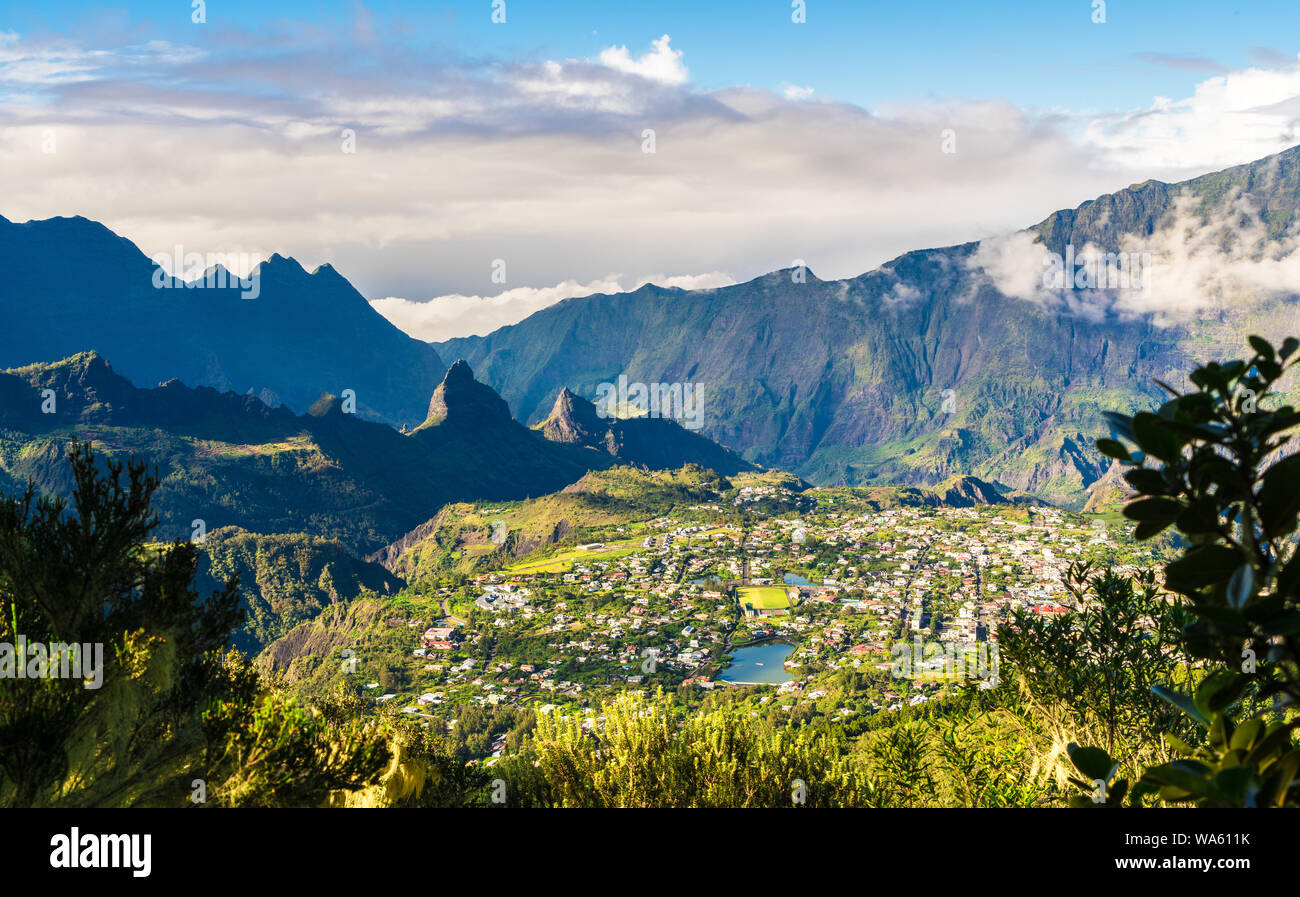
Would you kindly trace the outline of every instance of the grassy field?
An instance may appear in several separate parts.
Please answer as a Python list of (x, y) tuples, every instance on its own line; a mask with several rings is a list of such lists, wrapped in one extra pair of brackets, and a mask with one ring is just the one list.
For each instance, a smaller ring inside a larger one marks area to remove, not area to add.
[(741, 605), (750, 604), (756, 609), (783, 609), (788, 607), (787, 592), (786, 588), (777, 586), (743, 586), (738, 589), (738, 600)]
[(632, 554), (641, 549), (641, 539), (630, 539), (617, 542), (606, 542), (603, 548), (594, 550), (568, 549), (550, 557), (509, 566), (504, 572), (521, 574), (550, 573), (566, 572), (572, 568), (575, 563), (587, 560), (608, 560)]

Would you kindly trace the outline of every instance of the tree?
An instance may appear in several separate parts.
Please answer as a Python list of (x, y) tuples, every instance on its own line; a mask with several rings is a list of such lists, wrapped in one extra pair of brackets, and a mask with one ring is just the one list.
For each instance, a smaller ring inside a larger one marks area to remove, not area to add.
[(1109, 569), (1095, 572), (1089, 562), (1077, 562), (1068, 568), (1065, 584), (1080, 609), (1071, 614), (1046, 616), (1018, 610), (998, 631), (1000, 657), (1009, 671), (1008, 678), (1037, 720), (1049, 732), (1055, 752), (1050, 761), (1060, 761), (1064, 746), (1074, 740), (1098, 743), (1116, 757), (1122, 768), (1136, 774), (1144, 763), (1169, 757), (1169, 748), (1160, 742), (1160, 732), (1191, 736), (1190, 727), (1178, 711), (1151, 691), (1153, 686), (1187, 681), (1192, 674), (1182, 654), (1168, 649), (1177, 639), (1186, 615), (1178, 602), (1170, 601), (1156, 581), (1154, 570), (1126, 576)]
[[(31, 484), (22, 497), (0, 500), (0, 639), (29, 678), (14, 678), (16, 665), (6, 671), (0, 654), (0, 807), (179, 805), (212, 797), (215, 805), (321, 803), (336, 789), (358, 788), (377, 780), (389, 758), (382, 735), (373, 725), (337, 724), (267, 688), (239, 655), (223, 653), (242, 617), (236, 578), (204, 598), (193, 587), (200, 549), (192, 543), (150, 544), (147, 540), (157, 521), (149, 506), (159, 481), (142, 463), (108, 461), (101, 472), (89, 445), (73, 442), (68, 454), (72, 477), (71, 498), (38, 495)], [(16, 656), (19, 643), (42, 647)]]

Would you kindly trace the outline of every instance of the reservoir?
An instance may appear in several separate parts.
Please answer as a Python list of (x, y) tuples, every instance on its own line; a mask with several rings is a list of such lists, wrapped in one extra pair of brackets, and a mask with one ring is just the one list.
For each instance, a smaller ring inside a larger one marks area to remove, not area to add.
[(793, 573), (786, 573), (781, 580), (786, 584), (797, 586), (812, 586), (814, 584), (804, 577)]
[(732, 663), (718, 675), (718, 679), (731, 683), (777, 685), (792, 681), (793, 677), (785, 670), (783, 663), (794, 650), (793, 646), (782, 642), (770, 642), (737, 649), (732, 652)]

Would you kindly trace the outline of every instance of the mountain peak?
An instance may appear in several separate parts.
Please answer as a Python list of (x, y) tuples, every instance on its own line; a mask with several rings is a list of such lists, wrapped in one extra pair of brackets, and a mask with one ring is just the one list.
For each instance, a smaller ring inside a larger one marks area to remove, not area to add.
[(601, 442), (609, 424), (602, 425), (596, 406), (591, 402), (577, 395), (566, 386), (561, 388), (548, 417), (537, 426), (545, 437), (553, 441), (595, 446)]
[(818, 283), (822, 282), (815, 274), (809, 265), (805, 264), (801, 266), (791, 266), (773, 271), (759, 279), (772, 279), (779, 283), (799, 283), (804, 281), (812, 283)]
[[(194, 290), (178, 289), (182, 282), (162, 275), (172, 266), (161, 266), (128, 240), (82, 216), (0, 224), (0, 318), (0, 369), (66, 357), (93, 347), (112, 360), (113, 370), (144, 386), (175, 377), (192, 386), (268, 390), (296, 411), (309, 407), (328, 384), (346, 385), (364, 398), (358, 414), (394, 425), (414, 425), (423, 420), (431, 390), (446, 369), (435, 348), (402, 332), (370, 305), (334, 267), (320, 266), (312, 277), (283, 253), (260, 261), (248, 272), (248, 252), (239, 265), (229, 260), (229, 252), (215, 253), (200, 265), (175, 262), (190, 277), (208, 274)], [(254, 291), (232, 283), (231, 268), (261, 278)], [(174, 247), (166, 245), (158, 255), (171, 255)]]
[(1007, 503), (1008, 499), (1003, 497), (1004, 488), (971, 475), (958, 475), (947, 478), (932, 489), (943, 504), (955, 507), (968, 507), (974, 505)]
[(111, 375), (115, 376), (108, 361), (95, 350), (91, 349), (56, 361), (36, 363), (12, 369), (11, 373), (27, 376), (47, 375), (63, 378), (75, 377), (84, 379), (88, 376), (97, 378)]
[(670, 418), (640, 417), (625, 420), (614, 417), (603, 417), (594, 403), (562, 387), (547, 418), (535, 426), (548, 441), (576, 445), (606, 453), (624, 463), (641, 464), (652, 469), (677, 469), (688, 463), (694, 463), (726, 475), (750, 468), (749, 464), (726, 448), (699, 434), (686, 429)]
[(580, 416), (585, 417), (588, 412), (595, 414), (596, 409), (595, 404), (579, 396), (564, 385), (557, 395), (551, 412), (551, 416), (575, 417)]
[(445, 422), (462, 423), (478, 426), (513, 422), (507, 403), (488, 386), (477, 381), (468, 363), (463, 359), (459, 359), (448, 368), (441, 382), (435, 390), (430, 400), (427, 417), (421, 428), (441, 425)]
[(272, 254), (268, 260), (262, 262), (257, 266), (263, 276), (269, 272), (283, 272), (287, 274), (306, 274), (305, 269), (297, 260), (290, 256), (286, 256), (277, 252)]
[(330, 393), (323, 393), (308, 409), (308, 415), (317, 418), (333, 417), (342, 415), (342, 403), (339, 397)]
[(340, 272), (330, 263), (323, 263), (309, 273), (313, 277), (322, 276), (331, 279), (346, 280)]
[(129, 381), (115, 372), (106, 359), (93, 349), (51, 363), (38, 363), (11, 369), (7, 372), (20, 378), (37, 390), (52, 389), (56, 394), (60, 410), (79, 414), (86, 409), (94, 409), (103, 414), (128, 406), (133, 399), (134, 390)]
[(472, 369), (466, 360), (462, 358), (456, 360), (447, 370), (443, 379), (443, 384), (450, 382), (466, 383), (475, 381), (474, 375)]

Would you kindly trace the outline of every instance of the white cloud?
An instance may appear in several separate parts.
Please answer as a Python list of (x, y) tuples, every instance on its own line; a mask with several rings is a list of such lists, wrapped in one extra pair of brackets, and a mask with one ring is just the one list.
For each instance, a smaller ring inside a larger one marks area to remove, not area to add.
[[(792, 102), (764, 90), (742, 88), (705, 92), (636, 77), (587, 61), (422, 71), (420, 60), (393, 59), (411, 69), (399, 82), (348, 69), (352, 57), (329, 54), (229, 75), (252, 80), (226, 92), (188, 87), (188, 64), (160, 66), (174, 78), (55, 88), (57, 103), (0, 104), (0, 177), (6, 181), (0, 213), (16, 219), (78, 213), (101, 220), (151, 254), (181, 243), (202, 252), (291, 253), (309, 267), (330, 261), (368, 296), (479, 295), (492, 291), (490, 264), (496, 257), (509, 261), (512, 284), (590, 283), (613, 271), (728, 271), (745, 280), (803, 258), (823, 278), (852, 276), (917, 246), (942, 245), (1037, 219), (1054, 207), (1078, 203), (1115, 184), (1113, 175), (1091, 174), (1064, 136), (1005, 103), (965, 103), (901, 108), (874, 115), (848, 104)], [(962, 153), (942, 154), (940, 131), (960, 128)], [(46, 128), (58, 133), (58, 153), (39, 152)], [(282, 87), (289, 77), (299, 94), (290, 101), (262, 86)], [(356, 129), (356, 153), (342, 153), (342, 129)], [(642, 153), (642, 130), (656, 130), (657, 153)], [(211, 79), (216, 62), (205, 59), (201, 71)]]
[(1238, 193), (1225, 196), (1216, 208), (1201, 209), (1201, 199), (1187, 191), (1174, 197), (1173, 207), (1150, 235), (1128, 234), (1108, 257), (1106, 249), (1090, 244), (1069, 248), (1075, 265), (1093, 264), (1091, 278), (1102, 272), (1107, 282), (1069, 291), (1050, 281), (1048, 276), (1061, 270), (1062, 260), (1027, 230), (982, 240), (968, 260), (968, 267), (983, 274), (982, 280), (1007, 296), (1095, 319), (1110, 315), (1127, 318), (1149, 315), (1159, 327), (1179, 323), (1208, 313), (1216, 315), (1228, 309), (1249, 307), (1274, 298), (1300, 294), (1300, 235), (1271, 236), (1258, 202), (1251, 195)]
[(665, 34), (651, 43), (654, 49), (633, 60), (627, 46), (612, 46), (599, 53), (599, 63), (615, 70), (671, 85), (679, 85), (687, 82), (689, 73), (682, 61), (683, 51), (672, 49), (669, 35)]
[(24, 42), (16, 32), (0, 33), (0, 100), (4, 97), (3, 88), (16, 86), (27, 87), (45, 85), (49, 86), (93, 81), (123, 70), (161, 65), (175, 65), (199, 59), (202, 55), (197, 49), (156, 40), (111, 51), (85, 49), (66, 41)]
[(544, 288), (518, 287), (489, 296), (451, 294), (421, 302), (395, 297), (390, 297), (372, 301), (372, 306), (399, 328), (419, 339), (438, 341), (469, 335), (484, 335), (500, 327), (517, 323), (535, 312), (568, 298), (604, 293), (611, 294), (633, 290), (647, 283), (688, 290), (717, 288), (735, 283), (734, 278), (722, 272), (710, 272), (705, 274), (671, 276), (659, 275), (637, 278), (629, 288), (621, 275), (613, 275), (585, 284), (569, 281)]
[(796, 101), (810, 99), (816, 90), (810, 86), (800, 86), (786, 83), (783, 87), (783, 95), (788, 99)]
[(884, 295), (884, 301), (891, 305), (908, 305), (920, 299), (923, 295), (919, 289), (912, 285), (900, 281), (895, 283), (889, 292)]
[(697, 290), (714, 289), (735, 284), (737, 280), (731, 275), (718, 271), (695, 275), (654, 275), (638, 278), (633, 290), (647, 283), (663, 287), (687, 290)]
[(1033, 232), (1018, 231), (1013, 233), (996, 235), (981, 241), (967, 262), (970, 269), (982, 271), (989, 283), (1005, 295), (1026, 301), (1046, 304), (1054, 300), (1057, 295), (1043, 287), (1044, 273), (1047, 269), (1044, 263), (1048, 251)]
[(1198, 199), (1187, 193), (1176, 199), (1173, 212), (1161, 228), (1148, 237), (1128, 236), (1123, 247), (1126, 251), (1150, 253), (1150, 263), (1144, 290), (1117, 292), (1114, 309), (1126, 314), (1151, 314), (1162, 324), (1226, 308), (1253, 305), (1262, 300), (1300, 293), (1300, 236), (1270, 238), (1257, 201), (1247, 194), (1229, 195), (1209, 215), (1201, 211)]
[(1300, 59), (1293, 59), (1290, 64), (1276, 69), (1252, 68), (1202, 80), (1191, 96), (1179, 100), (1156, 96), (1148, 107), (1121, 114), (1099, 117), (1085, 125), (1082, 141), (1097, 152), (1104, 165), (1149, 171), (1151, 177), (1166, 171), (1211, 170), (1250, 161), (1282, 150), (1300, 141), (1295, 125), (1300, 119)]

